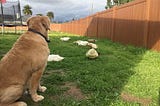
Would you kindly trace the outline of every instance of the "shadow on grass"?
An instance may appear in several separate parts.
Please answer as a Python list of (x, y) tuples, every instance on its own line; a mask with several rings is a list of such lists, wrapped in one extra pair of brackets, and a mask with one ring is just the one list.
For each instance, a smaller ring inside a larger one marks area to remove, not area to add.
[[(82, 105), (88, 105), (92, 106), (95, 105), (100, 106), (105, 105), (105, 106), (113, 104), (115, 100), (118, 100), (123, 89), (126, 84), (131, 76), (135, 74), (134, 69), (134, 68), (141, 60), (146, 50), (141, 48), (137, 48), (130, 46), (124, 46), (120, 44), (111, 42), (111, 41), (99, 39), (96, 43), (99, 47), (97, 51), (101, 54), (100, 55), (97, 59), (93, 60), (90, 60), (85, 57), (85, 54), (89, 48), (85, 47), (77, 47), (79, 46), (73, 44), (73, 41), (81, 39), (86, 40), (88, 39), (85, 37), (72, 37), (72, 40), (68, 42), (63, 42), (59, 41), (59, 37), (55, 37), (51, 39), (54, 41), (49, 44), (51, 51), (51, 53), (58, 54), (65, 57), (65, 59), (61, 62), (48, 63), (47, 70), (48, 71), (54, 69), (63, 69), (66, 74), (65, 78), (63, 75), (62, 77), (58, 75), (59, 77), (60, 78), (56, 79), (53, 77), (49, 77), (45, 79), (44, 80), (45, 84), (52, 83), (54, 84), (52, 85), (58, 85), (63, 83), (67, 81), (74, 82), (76, 83), (78, 87), (82, 90), (82, 92), (88, 96), (87, 100), (78, 101), (74, 101), (75, 105), (81, 104)], [(60, 101), (62, 100), (63, 102), (56, 103), (56, 105), (60, 105), (64, 104), (68, 105), (72, 105), (72, 99), (64, 98), (66, 99), (60, 99)], [(58, 83), (54, 83), (57, 82), (58, 81)], [(53, 95), (55, 95), (54, 92)], [(66, 100), (65, 102), (63, 101)]]
[[(114, 104), (114, 101), (118, 100), (123, 89), (126, 84), (131, 76), (135, 74), (134, 68), (141, 60), (146, 50), (141, 48), (137, 48), (130, 46), (124, 46), (120, 44), (111, 42), (111, 41), (104, 39), (100, 39), (95, 43), (100, 47), (96, 50), (101, 54), (97, 59), (91, 60), (85, 57), (85, 53), (88, 51), (89, 47), (80, 47), (74, 44), (73, 45), (73, 41), (78, 40), (85, 40), (89, 39), (85, 37), (80, 37), (70, 36), (71, 40), (68, 42), (63, 42), (59, 40), (61, 36), (51, 37), (51, 43), (49, 43), (49, 47), (52, 54), (58, 54), (66, 58), (60, 62), (48, 62), (48, 64), (44, 76), (48, 72), (52, 70), (63, 70), (64, 75), (57, 73), (50, 73), (47, 77), (43, 77), (42, 80), (44, 84), (48, 89), (47, 89), (46, 93), (41, 93), (46, 97), (43, 101), (39, 103), (33, 103), (31, 99), (26, 99), (29, 97), (25, 97), (24, 100), (31, 106), (74, 106), (82, 105), (83, 106), (106, 106)], [(77, 88), (81, 88), (82, 93), (88, 97), (82, 100), (77, 100), (72, 97), (65, 97), (63, 94), (69, 89), (60, 87), (67, 82), (72, 82), (76, 83)], [(0, 49), (7, 52), (12, 45), (16, 41), (16, 37), (12, 38), (12, 40), (7, 40), (10, 38), (6, 37), (2, 38), (0, 36), (0, 40), (3, 40), (3, 43), (1, 43)], [(6, 47), (5, 46), (6, 42), (10, 42)]]

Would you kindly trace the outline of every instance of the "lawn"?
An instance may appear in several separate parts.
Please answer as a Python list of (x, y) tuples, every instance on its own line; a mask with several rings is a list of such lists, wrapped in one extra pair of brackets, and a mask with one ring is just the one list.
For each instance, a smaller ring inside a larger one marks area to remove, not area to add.
[[(147, 50), (143, 48), (138, 48), (131, 46), (125, 46), (118, 43), (114, 43), (109, 40), (105, 39), (97, 39), (98, 51), (100, 55), (97, 59), (89, 59), (85, 57), (85, 54), (89, 48), (87, 47), (82, 47), (72, 43), (77, 40), (87, 40), (89, 37), (76, 36), (71, 34), (54, 32), (49, 34), (51, 41), (49, 44), (51, 54), (58, 54), (66, 58), (62, 61), (58, 62), (49, 62), (42, 78), (41, 83), (48, 88), (45, 93), (41, 93), (45, 98), (44, 100), (38, 103), (33, 103), (28, 95), (24, 95), (21, 99), (27, 102), (28, 106), (137, 106), (142, 105), (153, 106), (157, 106), (159, 101), (160, 73), (159, 75), (160, 67), (160, 53), (153, 51)], [(15, 34), (8, 34), (4, 36), (0, 35), (0, 58), (2, 58), (7, 51), (11, 48), (13, 44), (19, 36)], [(63, 42), (59, 40), (63, 36), (70, 36), (71, 40), (67, 42)]]

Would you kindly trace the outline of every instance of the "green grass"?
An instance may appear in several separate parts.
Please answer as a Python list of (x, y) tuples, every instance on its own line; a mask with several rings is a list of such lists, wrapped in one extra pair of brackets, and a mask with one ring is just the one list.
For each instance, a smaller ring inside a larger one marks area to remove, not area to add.
[[(122, 100), (120, 96), (122, 92), (130, 94), (140, 98), (149, 98), (153, 101), (148, 105), (153, 106), (157, 106), (159, 97), (160, 77), (159, 70), (160, 72), (160, 53), (153, 51), (147, 50), (143, 48), (138, 48), (131, 46), (126, 46), (116, 43), (114, 43), (106, 39), (99, 39), (96, 43), (99, 47), (97, 51), (100, 53), (100, 56), (96, 59), (91, 60), (85, 57), (85, 54), (89, 48), (87, 47), (80, 47), (72, 43), (76, 40), (85, 40), (89, 39), (86, 37), (71, 35), (72, 34), (61, 33), (54, 32), (49, 34), (50, 35), (51, 43), (49, 43), (49, 46), (51, 54), (58, 54), (66, 58), (60, 62), (49, 62), (45, 71), (42, 79), (42, 83), (48, 88), (45, 93), (41, 93), (45, 98), (44, 100), (38, 103), (34, 103), (28, 96), (23, 99), (28, 103), (29, 106), (139, 106), (140, 104), (136, 102), (129, 102)], [(13, 43), (15, 42), (19, 35), (7, 34), (9, 35), (1, 36), (0, 34), (0, 58), (11, 48)], [(79, 100), (72, 96), (68, 96), (64, 95), (66, 91), (68, 91), (70, 87), (61, 87), (67, 82), (71, 82), (75, 84), (81, 91), (86, 98)], [(63, 36), (70, 36), (71, 40), (67, 42), (61, 42), (59, 38)], [(63, 75), (59, 72), (55, 72), (55, 70), (59, 71), (59, 70), (63, 71)]]

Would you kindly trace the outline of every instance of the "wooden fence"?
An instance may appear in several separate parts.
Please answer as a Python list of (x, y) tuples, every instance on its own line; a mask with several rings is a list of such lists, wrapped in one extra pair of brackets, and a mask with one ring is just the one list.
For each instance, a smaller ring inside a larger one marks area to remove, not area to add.
[(144, 47), (160, 51), (160, 0), (136, 0), (134, 1), (120, 6), (116, 6), (111, 9), (103, 11), (87, 17), (85, 18), (70, 22), (61, 24), (52, 24), (51, 26), (53, 30), (57, 31), (61, 31), (80, 35), (94, 37), (111, 39), (112, 41), (119, 42), (126, 44), (129, 44), (141, 47)]
[(22, 33), (26, 32), (28, 28), (26, 27), (28, 26), (15, 26), (17, 27), (13, 26), (12, 27), (10, 26), (7, 27), (7, 26), (4, 27), (0, 26), (0, 35), (4, 33)]

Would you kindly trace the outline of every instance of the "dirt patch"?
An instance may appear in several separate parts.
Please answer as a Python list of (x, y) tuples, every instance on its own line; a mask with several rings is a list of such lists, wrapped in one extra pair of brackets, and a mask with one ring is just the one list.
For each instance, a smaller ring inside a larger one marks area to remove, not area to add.
[(66, 92), (65, 91), (63, 95), (66, 97), (72, 97), (76, 99), (77, 100), (82, 100), (86, 98), (86, 97), (81, 91), (81, 89), (76, 86), (76, 84), (70, 82), (66, 82), (65, 85), (61, 86), (64, 87), (65, 87), (69, 88)]
[(4, 57), (6, 54), (0, 54), (0, 56)]
[(6, 54), (2, 54), (3, 58)]
[[(75, 98), (77, 100), (82, 100), (86, 98), (86, 96), (82, 93), (80, 88), (77, 87), (75, 83), (71, 82), (65, 82), (64, 85), (59, 86), (62, 88), (66, 88), (69, 90), (67, 90), (61, 95), (67, 98), (68, 97)], [(64, 70), (60, 69), (58, 70), (51, 70), (45, 71), (44, 76), (43, 74), (44, 79), (45, 77), (49, 77), (51, 75), (57, 73), (55, 74), (60, 74), (61, 76), (65, 76), (65, 74)], [(55, 96), (51, 96), (51, 100), (52, 99), (56, 100), (59, 99), (60, 96), (56, 95)], [(43, 84), (43, 81), (42, 82)]]
[(149, 106), (149, 104), (153, 101), (151, 99), (147, 98), (140, 98), (135, 96), (128, 93), (124, 93), (124, 91), (121, 95), (121, 97), (124, 101), (131, 102), (136, 102), (142, 105), (143, 106)]
[(62, 75), (60, 76), (65, 76), (64, 70), (60, 69), (58, 70), (51, 70), (45, 71), (43, 77), (47, 77), (55, 73)]
[(60, 98), (60, 96), (56, 95), (52, 96), (50, 96), (50, 99), (55, 100), (59, 100)]

